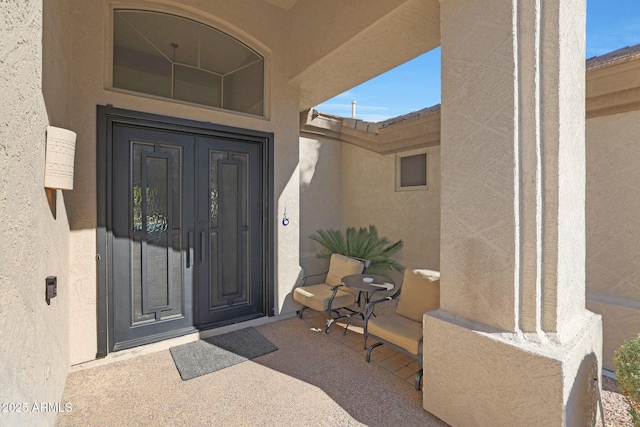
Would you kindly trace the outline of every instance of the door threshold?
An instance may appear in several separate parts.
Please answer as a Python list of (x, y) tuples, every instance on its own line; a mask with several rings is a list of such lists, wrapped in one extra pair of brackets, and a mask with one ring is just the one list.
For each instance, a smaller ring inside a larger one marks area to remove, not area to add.
[(127, 360), (167, 350), (173, 347), (241, 329), (252, 326), (258, 326), (293, 317), (297, 314), (295, 312), (271, 317), (263, 316), (255, 319), (233, 324), (205, 330), (198, 331), (185, 335), (135, 347), (109, 353), (106, 357), (75, 364), (70, 367), (70, 373), (96, 367)]
[(248, 321), (257, 320), (263, 317), (266, 317), (264, 313), (258, 313), (231, 319), (229, 319), (217, 322), (205, 323), (198, 325), (193, 326), (200, 331), (207, 331), (213, 329), (218, 329), (237, 324), (247, 323)]

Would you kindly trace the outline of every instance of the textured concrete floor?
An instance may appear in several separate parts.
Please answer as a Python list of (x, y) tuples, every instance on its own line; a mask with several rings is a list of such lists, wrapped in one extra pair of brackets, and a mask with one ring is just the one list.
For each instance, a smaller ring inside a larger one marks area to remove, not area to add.
[(375, 349), (374, 363), (368, 364), (364, 360), (361, 335), (357, 325), (344, 336), (340, 327), (335, 324), (328, 335), (318, 330), (323, 318), (308, 311), (304, 320), (292, 318), (256, 327), (262, 334), (277, 346), (279, 350), (249, 361), (187, 381), (182, 381), (168, 350), (102, 366), (74, 372), (69, 375), (62, 401), (72, 403), (72, 412), (58, 414), (56, 426), (186, 425), (191, 426), (258, 426), (262, 425), (349, 426), (363, 425), (374, 426), (446, 426), (444, 423), (422, 409), (422, 394), (412, 387), (416, 365), (394, 352)]

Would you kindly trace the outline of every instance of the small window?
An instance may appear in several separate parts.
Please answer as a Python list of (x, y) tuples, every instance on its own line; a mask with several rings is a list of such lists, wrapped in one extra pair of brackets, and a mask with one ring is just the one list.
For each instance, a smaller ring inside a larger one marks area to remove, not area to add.
[(412, 154), (402, 154), (396, 155), (396, 183), (395, 187), (396, 191), (415, 190), (428, 189), (427, 152), (421, 152)]
[(163, 13), (137, 10), (114, 10), (113, 64), (113, 87), (146, 94), (256, 115), (263, 115), (264, 71), (264, 58), (243, 43), (218, 30), (189, 19)]

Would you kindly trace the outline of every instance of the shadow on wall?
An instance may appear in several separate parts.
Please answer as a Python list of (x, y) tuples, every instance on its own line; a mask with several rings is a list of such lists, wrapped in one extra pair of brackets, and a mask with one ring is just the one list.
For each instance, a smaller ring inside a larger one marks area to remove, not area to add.
[(48, 203), (53, 219), (56, 219), (57, 215), (57, 190), (49, 188), (45, 188), (45, 192)]
[(302, 308), (302, 305), (297, 302), (293, 300), (293, 291), (300, 282), (305, 272), (301, 269), (298, 275), (298, 277), (295, 283), (292, 287), (290, 292), (287, 293), (283, 302), (282, 308), (280, 313), (283, 314), (290, 313), (294, 313), (298, 310)]
[(328, 263), (315, 261), (315, 255), (321, 248), (319, 244), (307, 238), (318, 229), (341, 229), (342, 186), (341, 141), (320, 140), (301, 136), (300, 141), (300, 252), (301, 264), (307, 274), (319, 272), (323, 267), (328, 267)]
[(566, 411), (566, 426), (595, 426), (597, 422), (598, 418), (596, 386), (593, 379), (599, 378), (598, 371), (598, 361), (595, 353), (590, 353), (584, 357), (576, 374), (576, 380), (571, 391), (567, 402)]
[[(310, 140), (306, 138), (300, 138), (305, 140), (300, 144), (305, 148), (300, 150), (300, 184), (301, 188), (309, 188), (314, 177), (317, 166), (319, 162), (321, 141)], [(312, 142), (306, 142), (308, 141), (314, 141)]]

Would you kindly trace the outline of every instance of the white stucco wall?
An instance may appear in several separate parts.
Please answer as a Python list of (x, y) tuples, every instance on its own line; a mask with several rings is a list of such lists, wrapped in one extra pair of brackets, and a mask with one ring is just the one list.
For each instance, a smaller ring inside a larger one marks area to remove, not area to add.
[(405, 247), (394, 257), (405, 267), (439, 269), (440, 265), (440, 147), (432, 147), (427, 150), (428, 166), (428, 190), (395, 191), (395, 155), (382, 155), (348, 144), (342, 144), (342, 203), (341, 214), (343, 229), (348, 226), (365, 227), (371, 224), (377, 226), (380, 236), (387, 236), (392, 243), (402, 238)]
[(606, 369), (613, 369), (612, 355), (615, 350), (626, 341), (633, 339), (640, 333), (640, 244), (640, 223), (637, 216), (640, 211), (640, 189), (637, 184), (640, 180), (640, 111), (590, 118), (586, 125), (586, 144), (587, 176), (586, 205), (587, 257), (586, 265), (587, 305), (589, 309), (602, 315), (604, 332), (603, 364)]
[[(298, 163), (299, 129), (298, 88), (288, 85), (286, 80), (287, 19), (285, 11), (260, 0), (244, 2), (210, 1), (205, 3), (194, 1), (173, 2), (165, 1), (152, 2), (138, 1), (135, 5), (177, 14), (195, 19), (226, 31), (243, 41), (266, 56), (267, 118), (259, 118), (108, 90), (110, 23), (108, 6), (99, 7), (81, 0), (71, 0), (71, 13), (66, 28), (73, 41), (70, 98), (70, 125), (78, 134), (79, 142), (76, 157), (77, 187), (68, 199), (71, 230), (71, 330), (70, 334), (71, 364), (95, 359), (96, 348), (96, 105), (111, 104), (115, 107), (194, 120), (203, 121), (274, 133), (275, 147), (274, 181), (276, 232), (276, 313), (291, 311), (295, 308), (287, 298), (299, 274), (299, 176)], [(287, 228), (279, 223), (285, 207), (292, 222)]]
[[(50, 191), (50, 202), (44, 187), (45, 149), (45, 134), (47, 125), (66, 127), (66, 98), (57, 96), (67, 91), (64, 75), (67, 71), (65, 62), (55, 60), (65, 56), (68, 46), (65, 37), (43, 40), (42, 32), (57, 33), (64, 24), (65, 1), (58, 2), (56, 10), (40, 1), (3, 2), (0, 11), (0, 217), (2, 224), (0, 238), (0, 403), (23, 405), (19, 409), (8, 407), (0, 413), (0, 425), (20, 425), (39, 426), (52, 425), (57, 411), (33, 411), (33, 404), (60, 402), (69, 365), (68, 332), (68, 312), (70, 287), (68, 270), (69, 232), (66, 203), (68, 192)], [(48, 305), (45, 301), (45, 280), (46, 276), (58, 276), (58, 295)]]

